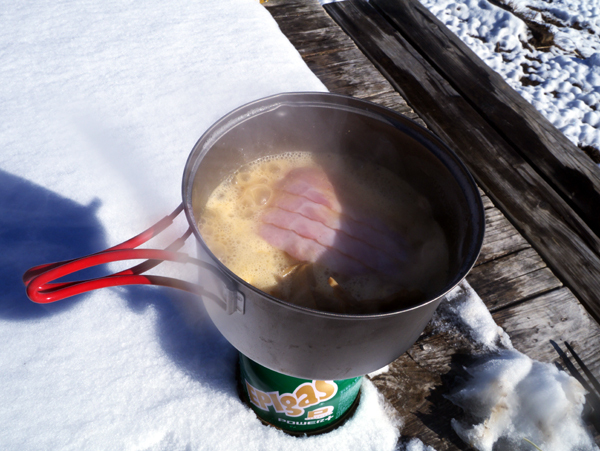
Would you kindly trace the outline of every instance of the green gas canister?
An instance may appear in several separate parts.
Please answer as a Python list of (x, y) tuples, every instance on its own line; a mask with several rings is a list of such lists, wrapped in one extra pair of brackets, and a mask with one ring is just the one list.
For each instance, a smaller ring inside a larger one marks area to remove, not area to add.
[(282, 374), (266, 368), (240, 353), (240, 388), (242, 399), (251, 407), (262, 422), (279, 428), (293, 435), (315, 434), (327, 432), (343, 424), (352, 414), (358, 405), (362, 376), (348, 379), (331, 381), (302, 379)]

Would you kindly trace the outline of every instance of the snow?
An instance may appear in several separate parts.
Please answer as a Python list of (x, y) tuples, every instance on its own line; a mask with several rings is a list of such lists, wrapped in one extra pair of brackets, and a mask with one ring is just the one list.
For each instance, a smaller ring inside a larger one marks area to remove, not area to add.
[(417, 438), (414, 438), (403, 444), (398, 448), (398, 451), (436, 451), (433, 447), (425, 445), (424, 443)]
[[(193, 296), (162, 288), (136, 287), (105, 289), (44, 307), (28, 301), (20, 278), (26, 269), (37, 264), (86, 255), (132, 237), (179, 205), (182, 173), (188, 153), (202, 133), (221, 116), (247, 102), (284, 91), (326, 91), (257, 0), (146, 2), (95, 0), (42, 2), (2, 0), (0, 111), (0, 233), (3, 295), (0, 299), (0, 449), (250, 450), (281, 449), (395, 450), (402, 425), (370, 381), (364, 380), (361, 401), (355, 415), (341, 428), (322, 436), (295, 438), (261, 424), (252, 411), (239, 401), (235, 378), (236, 352), (221, 336)], [(468, 285), (461, 284), (442, 314), (492, 352), (511, 347), (507, 335), (496, 326), (484, 305)], [(532, 375), (550, 388), (564, 390), (575, 419), (580, 400), (569, 378), (540, 370)], [(194, 269), (166, 267), (167, 275), (196, 280)], [(469, 394), (486, 387), (477, 377), (491, 372), (479, 367), (471, 370), (475, 381)], [(431, 450), (416, 439), (405, 444), (406, 451)], [(187, 228), (180, 217), (173, 226), (172, 237)], [(466, 393), (455, 398), (469, 410), (469, 397)], [(525, 365), (524, 355), (514, 365)], [(465, 434), (470, 434), (469, 425), (462, 425)], [(183, 249), (193, 254), (192, 244)]]
[(467, 282), (463, 280), (447, 297), (438, 310), (434, 324), (439, 328), (454, 327), (462, 328), (484, 350), (477, 357), (477, 362), (465, 369), (470, 378), (455, 389), (447, 398), (463, 409), (469, 421), (454, 418), (451, 425), (463, 441), (479, 451), (496, 451), (520, 449), (529, 441), (545, 451), (590, 451), (598, 449), (582, 421), (581, 416), (585, 402), (585, 390), (577, 380), (550, 364), (536, 361), (514, 349), (507, 335), (494, 321), (482, 300)]
[(387, 373), (389, 370), (389, 365), (385, 365), (385, 366), (368, 374), (369, 377), (372, 378), (378, 375)]
[[(110, 288), (47, 306), (34, 305), (26, 298), (21, 276), (32, 265), (89, 254), (131, 237), (174, 209), (181, 201), (180, 189), (185, 161), (196, 140), (217, 119), (242, 104), (269, 95), (289, 91), (326, 91), (262, 6), (255, 0), (148, 2), (85, 0), (77, 2), (2, 1), (0, 88), (0, 153), (2, 276), (3, 293), (0, 303), (0, 423), (0, 449), (249, 450), (330, 448), (392, 450), (397, 442), (398, 427), (371, 382), (365, 381), (360, 405), (353, 418), (335, 433), (299, 440), (262, 425), (253, 412), (238, 399), (235, 377), (236, 352), (218, 333), (202, 309), (194, 308), (193, 297), (163, 288)], [(168, 274), (194, 280), (197, 274), (185, 268), (167, 268)], [(177, 220), (173, 236), (185, 229), (185, 221)]]
[[(431, 12), (466, 44), (490, 67), (502, 76), (505, 80), (575, 144), (600, 149), (600, 25), (600, 8), (596, 1), (574, 2), (566, 0), (501, 0), (514, 14), (485, 0), (420, 0)], [(553, 42), (534, 42), (532, 28), (545, 27), (553, 37)]]
[(450, 323), (461, 328), (463, 333), (470, 337), (473, 341), (480, 344), (488, 351), (494, 351), (500, 346), (507, 348), (512, 348), (509, 336), (505, 333), (503, 329), (496, 324), (491, 316), (489, 311), (479, 296), (467, 282), (465, 280), (446, 295), (446, 301), (439, 308), (437, 314), (438, 318)]
[[(585, 401), (585, 390), (575, 379), (551, 365), (532, 360), (515, 350), (506, 350), (488, 358), (482, 363), (466, 369), (472, 378), (461, 390), (448, 397), (452, 402), (462, 407), (473, 415), (479, 423), (468, 427), (455, 419), (451, 425), (462, 439), (477, 449), (483, 451), (518, 449), (528, 441), (547, 451), (578, 450), (591, 450), (598, 449), (582, 424), (581, 415)], [(493, 447), (497, 441), (499, 446)]]

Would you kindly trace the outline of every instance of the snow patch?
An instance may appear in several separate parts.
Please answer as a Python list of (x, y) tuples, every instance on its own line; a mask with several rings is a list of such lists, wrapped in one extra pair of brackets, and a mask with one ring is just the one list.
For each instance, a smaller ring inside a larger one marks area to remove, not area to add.
[[(574, 2), (566, 0), (508, 0), (503, 3), (527, 20), (531, 26), (514, 14), (485, 0), (420, 0), (433, 14), (453, 32), (490, 67), (504, 78), (508, 84), (518, 92), (576, 145), (591, 146), (600, 150), (600, 126), (596, 113), (600, 108), (600, 9), (597, 2)], [(536, 26), (538, 30), (543, 30), (547, 43), (534, 41), (533, 30)]]
[(471, 421), (453, 419), (452, 427), (465, 442), (479, 451), (498, 451), (520, 449), (529, 441), (546, 451), (589, 451), (598, 449), (583, 423), (581, 416), (585, 402), (585, 390), (576, 379), (552, 365), (534, 360), (514, 349), (507, 334), (496, 323), (482, 300), (467, 282), (463, 281), (448, 294), (440, 306), (440, 316), (468, 335), (481, 346), (484, 352), (479, 356), (479, 362), (466, 368), (469, 379), (447, 398), (464, 410), (465, 414)]
[(464, 280), (446, 295), (446, 300), (442, 302), (439, 308), (440, 314), (444, 319), (449, 321), (474, 340), (488, 350), (495, 350), (500, 347), (505, 348), (513, 348), (510, 339), (503, 329), (496, 324), (484, 302), (466, 280)]
[(459, 436), (467, 443), (480, 451), (523, 449), (529, 441), (545, 451), (598, 450), (581, 419), (586, 392), (577, 380), (552, 365), (535, 361), (514, 350), (503, 350), (498, 353), (485, 358), (483, 362), (466, 369), (471, 378), (460, 390), (448, 397), (453, 403), (461, 407), (474, 418), (475, 423), (471, 425), (455, 420), (451, 424)]

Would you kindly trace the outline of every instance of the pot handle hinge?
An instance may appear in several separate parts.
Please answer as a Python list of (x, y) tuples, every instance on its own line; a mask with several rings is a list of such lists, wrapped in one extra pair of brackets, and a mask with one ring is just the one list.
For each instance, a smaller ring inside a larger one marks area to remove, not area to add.
[(231, 315), (237, 311), (243, 315), (245, 312), (245, 298), (244, 294), (236, 289), (229, 291), (228, 301), (226, 310), (227, 314)]

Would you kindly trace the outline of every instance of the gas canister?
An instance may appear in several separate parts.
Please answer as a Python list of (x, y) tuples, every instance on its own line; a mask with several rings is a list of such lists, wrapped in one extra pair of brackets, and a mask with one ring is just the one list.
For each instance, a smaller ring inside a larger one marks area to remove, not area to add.
[(249, 359), (240, 352), (240, 378), (242, 399), (254, 410), (260, 420), (294, 435), (315, 434), (327, 432), (339, 426), (352, 415), (358, 403), (362, 376), (341, 380), (312, 380), (293, 377), (273, 371)]

